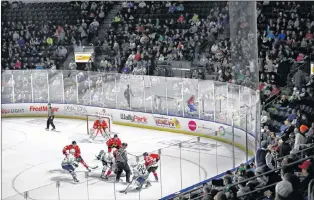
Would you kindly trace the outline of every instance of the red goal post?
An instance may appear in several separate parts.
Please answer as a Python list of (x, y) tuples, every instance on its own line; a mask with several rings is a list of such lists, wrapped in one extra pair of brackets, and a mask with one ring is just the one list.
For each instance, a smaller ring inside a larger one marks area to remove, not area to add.
[(90, 131), (93, 127), (94, 122), (97, 120), (105, 120), (107, 123), (109, 131), (111, 131), (112, 125), (112, 118), (110, 116), (94, 115), (86, 115), (87, 131), (88, 136), (90, 133)]

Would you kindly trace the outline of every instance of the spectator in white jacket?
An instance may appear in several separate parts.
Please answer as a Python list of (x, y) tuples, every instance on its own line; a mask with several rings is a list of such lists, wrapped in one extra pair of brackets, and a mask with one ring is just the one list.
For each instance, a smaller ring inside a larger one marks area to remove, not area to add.
[(75, 61), (74, 60), (70, 60), (72, 61), (69, 63), (69, 69), (72, 70), (76, 70), (77, 69), (77, 65)]
[(301, 147), (305, 145), (306, 139), (305, 134), (308, 130), (308, 127), (305, 125), (301, 125), (299, 129), (300, 130), (299, 133), (296, 134), (295, 142), (294, 147), (295, 150), (300, 150)]

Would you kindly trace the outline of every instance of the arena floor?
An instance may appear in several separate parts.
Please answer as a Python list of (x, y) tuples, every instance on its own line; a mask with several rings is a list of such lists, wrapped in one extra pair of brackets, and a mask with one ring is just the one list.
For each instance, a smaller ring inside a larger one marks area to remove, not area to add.
[[(126, 188), (124, 183), (114, 184), (114, 176), (107, 182), (99, 179), (102, 167), (102, 163), (94, 158), (101, 149), (107, 149), (101, 137), (94, 143), (88, 143), (86, 131), (86, 121), (65, 119), (55, 119), (55, 124), (59, 132), (45, 131), (46, 119), (42, 118), (29, 118), (13, 119), (2, 119), (2, 198), (6, 200), (17, 200), (24, 199), (21, 193), (28, 191), (28, 199), (39, 200), (49, 200), (56, 199), (67, 200), (126, 199), (130, 200), (135, 199), (155, 200), (161, 197), (175, 192), (218, 174), (232, 168), (232, 147), (224, 143), (202, 138), (199, 144), (194, 136), (114, 125), (112, 131), (117, 132), (122, 141), (128, 143), (128, 152), (135, 155), (140, 155), (144, 152), (150, 152), (162, 149), (158, 172), (161, 181), (155, 182), (151, 176), (152, 187), (124, 194), (117, 192)], [(90, 166), (99, 165), (98, 169), (90, 172), (88, 180), (85, 176), (85, 169), (81, 166), (76, 169), (80, 183), (74, 184), (70, 175), (60, 168), (63, 157), (62, 150), (64, 146), (70, 144), (72, 140), (76, 140), (81, 148), (82, 156)], [(236, 166), (245, 160), (245, 152), (236, 148)], [(183, 144), (181, 150), (173, 144), (190, 139), (194, 140)], [(60, 189), (56, 188), (55, 181), (60, 181)], [(129, 156), (130, 162), (135, 161), (135, 157)]]

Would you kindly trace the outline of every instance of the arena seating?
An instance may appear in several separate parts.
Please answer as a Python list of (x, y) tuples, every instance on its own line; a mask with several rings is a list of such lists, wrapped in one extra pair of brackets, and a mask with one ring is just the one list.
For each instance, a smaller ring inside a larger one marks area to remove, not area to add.
[(10, 3), (3, 1), (1, 5), (2, 12), (1, 13), (2, 20), (1, 27), (1, 40), (2, 58), (1, 63), (3, 68), (8, 69), (59, 69), (72, 49), (72, 45), (87, 44), (93, 40), (98, 35), (98, 29), (104, 18), (104, 13), (106, 13), (113, 7), (113, 3), (109, 2), (78, 2), (30, 3), (16, 2)]
[(233, 172), (228, 171), (222, 179), (212, 181), (203, 187), (195, 188), (173, 199), (213, 200), (232, 199), (259, 200), (288, 199), (309, 199), (314, 197), (312, 184), (309, 183), (313, 179), (314, 165), (313, 152), (314, 132), (314, 97), (313, 93), (314, 85), (314, 76), (310, 74), (309, 58), (313, 52), (313, 37), (314, 23), (313, 2), (271, 2), (265, 5), (258, 3), (259, 13), (258, 21), (259, 41), (259, 61), (261, 98), (263, 102), (261, 141), (262, 149), (268, 152), (273, 164), (261, 165), (257, 161), (267, 159), (257, 155), (254, 162), (242, 165)]
[(208, 38), (214, 40), (218, 38), (218, 35), (222, 33), (227, 20), (226, 2), (138, 2), (129, 2), (122, 5), (123, 7), (120, 13), (115, 17), (111, 30), (109, 30), (105, 39), (111, 46), (112, 51), (119, 52), (121, 62), (120, 69), (121, 73), (146, 74), (154, 74), (156, 63), (165, 61), (180, 60), (194, 61), (194, 55), (198, 54), (208, 46)]
[[(309, 74), (309, 60), (314, 54), (314, 2), (258, 2), (258, 36), (260, 83), (259, 87), (263, 103), (262, 120), (262, 148), (270, 152), (266, 155), (274, 162), (261, 165), (258, 160), (267, 159), (259, 156), (254, 162), (241, 165), (235, 172), (228, 171), (222, 179), (215, 180), (200, 188), (196, 188), (175, 198), (184, 199), (222, 200), (227, 199), (265, 200), (282, 199), (306, 199), (310, 181), (314, 178), (314, 146), (314, 76)], [(104, 51), (110, 52), (112, 57), (100, 64), (107, 71), (118, 71), (123, 73), (142, 74), (159, 74), (156, 62), (164, 62), (168, 60), (191, 61), (195, 67), (205, 68), (206, 73), (215, 75), (218, 81), (236, 83), (245, 74), (237, 74), (232, 70), (230, 54), (230, 39), (226, 37), (225, 27), (228, 23), (227, 2), (123, 2), (121, 12), (115, 17), (111, 28), (106, 34), (101, 44)], [(97, 30), (90, 35), (80, 29), (85, 26), (89, 27), (95, 18), (100, 24), (102, 19), (95, 17), (100, 9), (109, 10), (113, 4), (106, 3), (103, 8), (101, 3), (96, 3), (95, 14), (91, 14), (92, 3), (76, 3), (40, 3), (34, 4), (12, 3), (2, 3), (2, 67), (8, 69), (27, 69), (59, 67), (64, 60), (72, 45), (81, 42), (89, 43), (97, 34)], [(13, 81), (8, 76), (8, 84)], [(111, 68), (116, 64), (119, 69)], [(194, 77), (199, 77), (197, 72)]]

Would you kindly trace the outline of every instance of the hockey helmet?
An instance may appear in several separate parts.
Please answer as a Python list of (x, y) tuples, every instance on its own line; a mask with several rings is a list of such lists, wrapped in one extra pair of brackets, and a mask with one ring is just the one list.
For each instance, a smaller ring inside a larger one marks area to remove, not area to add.
[(129, 145), (126, 143), (122, 143), (122, 147), (127, 147)]
[(114, 134), (114, 138), (118, 138), (118, 135), (116, 134)]
[(144, 151), (143, 156), (148, 156), (148, 154), (149, 153), (145, 152)]
[(72, 145), (76, 145), (77, 144), (76, 141), (72, 141)]

